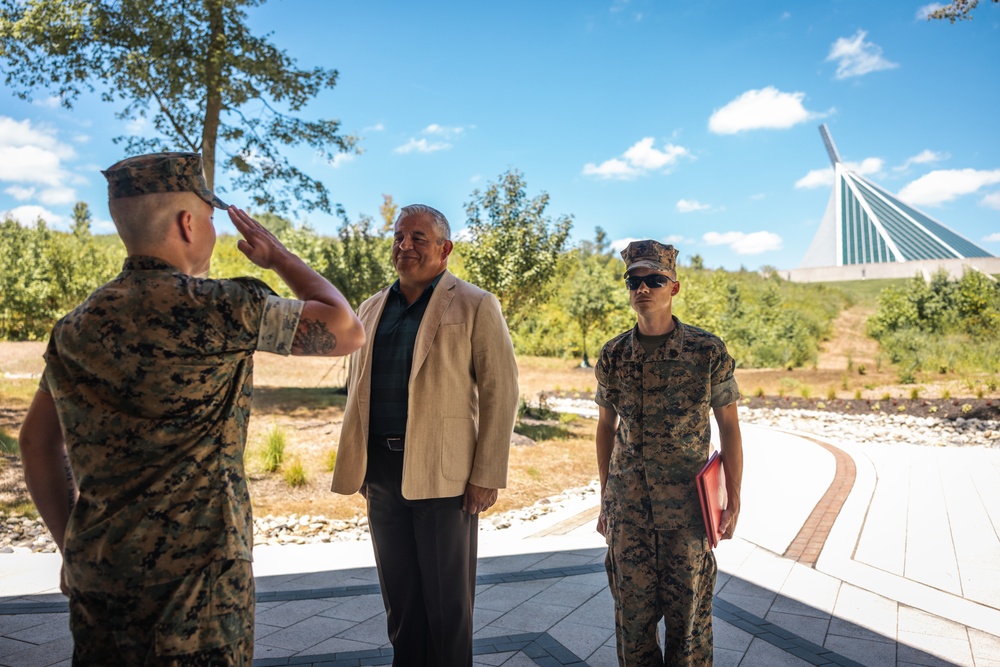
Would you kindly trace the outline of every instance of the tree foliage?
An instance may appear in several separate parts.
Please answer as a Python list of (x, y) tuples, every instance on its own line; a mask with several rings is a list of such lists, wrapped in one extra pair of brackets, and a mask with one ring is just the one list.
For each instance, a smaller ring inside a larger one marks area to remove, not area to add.
[[(943, 20), (949, 20), (952, 24), (959, 20), (972, 20), (971, 12), (979, 5), (979, 0), (953, 0), (952, 2), (933, 11), (928, 14), (928, 20), (936, 19)], [(992, 0), (994, 4), (1000, 3), (1000, 0)]]
[(877, 340), (892, 362), (901, 364), (909, 369), (947, 372), (956, 370), (997, 372), (1000, 368), (1000, 358), (997, 334), (1000, 329), (1000, 285), (989, 277), (977, 271), (968, 271), (957, 281), (943, 271), (933, 274), (929, 282), (917, 276), (898, 287), (889, 287), (881, 292), (877, 311), (868, 319), (867, 332)]
[(304, 120), (297, 115), (318, 93), (335, 85), (338, 72), (322, 68), (298, 69), (296, 61), (264, 37), (250, 33), (244, 8), (260, 5), (265, 0), (0, 0), (0, 61), (7, 88), (25, 100), (38, 90), (53, 93), (70, 109), (82, 93), (97, 90), (104, 101), (120, 104), (116, 117), (130, 121), (149, 119), (158, 137), (122, 136), (128, 154), (172, 150), (201, 151), (210, 187), (214, 184), (217, 165), (232, 176), (231, 186), (248, 191), (255, 207), (280, 212), (293, 208), (332, 210), (326, 187), (287, 161), (282, 148), (305, 144), (330, 161), (337, 152), (354, 150), (356, 137), (341, 134), (339, 120)]
[(90, 216), (85, 204), (74, 207), (74, 230), (68, 233), (52, 230), (45, 221), (40, 219), (31, 227), (9, 218), (0, 223), (0, 340), (40, 340), (46, 338), (54, 322), (84, 300), (95, 288), (113, 278), (120, 270), (125, 254), (124, 247), (116, 237), (93, 237), (89, 228)]
[(495, 294), (500, 301), (509, 327), (513, 329), (522, 322), (531, 310), (541, 305), (552, 291), (552, 274), (568, 237), (572, 221), (571, 216), (562, 216), (554, 221), (544, 215), (550, 197), (544, 192), (529, 200), (526, 193), (526, 184), (520, 172), (510, 169), (495, 183), (490, 183), (484, 192), (475, 189), (466, 207), (469, 242), (463, 254), (465, 272), (471, 282)]
[(320, 273), (338, 287), (355, 311), (363, 301), (385, 286), (394, 282), (396, 277), (390, 260), (391, 240), (373, 232), (373, 220), (363, 214), (356, 223), (352, 223), (343, 211), (339, 211), (341, 222), (336, 243), (326, 243), (323, 250), (324, 261)]
[(565, 277), (559, 299), (566, 313), (580, 331), (582, 347), (582, 367), (590, 366), (587, 342), (589, 333), (606, 325), (609, 315), (622, 303), (622, 284), (619, 278), (619, 260), (605, 253), (606, 239), (602, 229), (598, 228), (595, 243), (585, 243), (567, 254), (558, 274)]

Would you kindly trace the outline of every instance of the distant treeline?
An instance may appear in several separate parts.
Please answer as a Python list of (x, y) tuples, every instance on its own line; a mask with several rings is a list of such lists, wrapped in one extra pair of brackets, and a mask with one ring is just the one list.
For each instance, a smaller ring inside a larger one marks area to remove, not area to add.
[[(500, 296), (518, 353), (571, 358), (594, 357), (604, 341), (633, 326), (635, 320), (622, 279), (623, 264), (617, 253), (610, 251), (600, 229), (595, 240), (564, 251), (565, 234), (551, 242), (564, 229), (535, 227), (533, 235), (519, 228), (505, 232), (522, 238), (523, 254), (494, 230), (479, 228), (476, 240), (458, 241), (448, 267), (459, 276), (476, 282)], [(794, 367), (811, 364), (835, 314), (846, 304), (843, 294), (829, 288), (791, 283), (747, 271), (731, 272), (704, 269), (696, 256), (691, 266), (678, 268), (682, 289), (675, 301), (675, 313), (684, 321), (720, 334), (742, 367)], [(29, 227), (9, 219), (0, 224), (0, 340), (45, 340), (54, 321), (80, 303), (93, 289), (119, 273), (126, 252), (116, 235), (91, 235), (88, 216), (82, 216), (69, 232), (55, 231), (41, 221)], [(396, 277), (390, 264), (391, 235), (367, 217), (353, 223), (344, 218), (337, 236), (325, 236), (266, 213), (258, 217), (292, 250), (341, 289), (354, 307)], [(235, 237), (220, 235), (213, 257), (213, 277), (249, 275), (263, 279), (281, 295), (291, 295), (276, 275), (250, 264), (237, 249)]]

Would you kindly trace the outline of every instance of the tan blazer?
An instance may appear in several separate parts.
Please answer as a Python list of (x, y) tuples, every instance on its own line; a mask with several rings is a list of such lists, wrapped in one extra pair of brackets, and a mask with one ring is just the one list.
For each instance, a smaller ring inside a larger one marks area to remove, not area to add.
[[(469, 483), (488, 488), (505, 488), (511, 436), (518, 404), (517, 369), (511, 340), (496, 297), (446, 271), (434, 290), (416, 335), (409, 387), (402, 484), (402, 495), (410, 500), (461, 496)], [(331, 490), (348, 496), (359, 491), (366, 474), (370, 410), (372, 348), (377, 326), (390, 291), (388, 286), (363, 303), (357, 311), (366, 333), (366, 344), (352, 355), (347, 400)]]

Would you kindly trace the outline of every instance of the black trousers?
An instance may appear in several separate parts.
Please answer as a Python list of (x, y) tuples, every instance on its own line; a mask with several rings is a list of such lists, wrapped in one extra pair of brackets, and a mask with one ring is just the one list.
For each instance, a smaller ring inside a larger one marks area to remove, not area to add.
[(370, 445), (366, 478), (368, 515), (382, 595), (387, 615), (387, 628), (394, 655), (393, 667), (470, 667), (472, 663), (472, 642), (477, 550), (478, 518), (462, 510), (463, 497), (411, 501), (403, 498), (401, 491), (403, 453), (390, 451), (377, 445)]

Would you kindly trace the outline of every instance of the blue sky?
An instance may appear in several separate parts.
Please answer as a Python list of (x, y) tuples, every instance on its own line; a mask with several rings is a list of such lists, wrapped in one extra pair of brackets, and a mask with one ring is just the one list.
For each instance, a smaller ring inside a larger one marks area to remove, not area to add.
[[(797, 267), (814, 235), (829, 198), (833, 174), (817, 128), (826, 122), (845, 163), (995, 254), (1000, 255), (1000, 72), (1000, 7), (986, 0), (965, 23), (926, 22), (927, 2), (851, 0), (796, 2), (724, 2), (720, 0), (474, 1), (424, 3), (323, 0), (272, 0), (249, 11), (251, 24), (307, 67), (338, 68), (339, 84), (310, 103), (303, 115), (339, 119), (346, 133), (358, 135), (361, 152), (326, 164), (305, 148), (292, 154), (296, 164), (324, 182), (352, 219), (363, 213), (376, 217), (384, 193), (401, 203), (425, 202), (444, 211), (457, 231), (465, 226), (465, 202), (509, 168), (522, 171), (531, 197), (545, 190), (551, 197), (547, 214), (574, 216), (573, 241), (592, 239), (598, 225), (619, 245), (632, 238), (657, 238), (679, 246), (682, 262), (697, 252), (711, 268)], [(149, 125), (124, 126), (95, 95), (80, 99), (72, 111), (42, 92), (30, 103), (0, 94), (0, 210), (29, 223), (39, 216), (64, 229), (75, 201), (89, 202), (101, 231), (111, 231), (101, 169), (123, 157), (111, 137), (133, 131), (150, 133)], [(333, 233), (338, 222), (329, 215), (300, 215), (322, 233)], [(245, 193), (228, 191), (223, 197), (244, 206)], [(224, 214), (215, 216), (220, 232), (233, 232)]]

